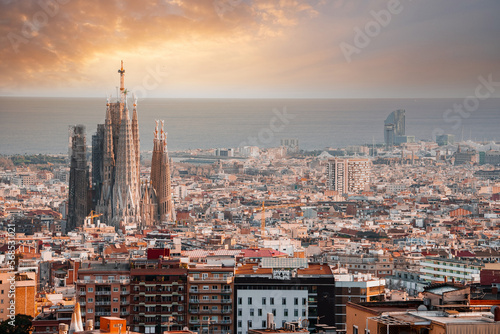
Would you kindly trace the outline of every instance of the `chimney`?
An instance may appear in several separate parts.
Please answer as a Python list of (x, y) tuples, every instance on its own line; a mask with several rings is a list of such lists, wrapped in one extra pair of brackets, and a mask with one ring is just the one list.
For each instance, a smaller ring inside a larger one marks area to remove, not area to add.
[(61, 323), (60, 325), (59, 323), (59, 329), (58, 333), (61, 334), (68, 334), (69, 326), (66, 324)]
[(273, 329), (274, 317), (273, 313), (267, 313), (267, 329)]
[(92, 331), (94, 329), (94, 325), (93, 320), (90, 319), (86, 321), (86, 323), (85, 330), (88, 331)]
[(444, 283), (448, 282), (447, 281), (447, 276), (444, 276)]
[(495, 306), (493, 310), (494, 317), (494, 321), (496, 322), (500, 322), (500, 308), (499, 306)]

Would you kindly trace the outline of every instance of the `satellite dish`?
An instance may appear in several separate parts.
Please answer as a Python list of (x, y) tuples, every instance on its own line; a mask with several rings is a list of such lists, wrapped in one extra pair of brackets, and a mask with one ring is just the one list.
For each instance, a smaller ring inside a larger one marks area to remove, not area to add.
[(189, 329), (186, 325), (186, 327), (183, 327), (183, 331), (189, 331)]
[(417, 309), (417, 311), (426, 311), (428, 310), (426, 306), (424, 305), (420, 305)]

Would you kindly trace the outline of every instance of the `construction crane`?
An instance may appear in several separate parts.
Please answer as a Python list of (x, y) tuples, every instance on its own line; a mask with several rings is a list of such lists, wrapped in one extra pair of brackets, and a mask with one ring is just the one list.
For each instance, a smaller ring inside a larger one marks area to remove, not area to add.
[(90, 224), (93, 224), (93, 219), (99, 217), (103, 215), (102, 213), (96, 213), (92, 210), (88, 216), (87, 215), (86, 219), (90, 219)]
[(261, 226), (261, 238), (264, 238), (266, 224), (265, 217), (265, 210), (268, 209), (268, 210), (281, 208), (292, 207), (296, 207), (300, 205), (301, 204), (286, 204), (270, 206), (265, 207), (265, 201), (263, 201), (262, 203), (262, 207)]

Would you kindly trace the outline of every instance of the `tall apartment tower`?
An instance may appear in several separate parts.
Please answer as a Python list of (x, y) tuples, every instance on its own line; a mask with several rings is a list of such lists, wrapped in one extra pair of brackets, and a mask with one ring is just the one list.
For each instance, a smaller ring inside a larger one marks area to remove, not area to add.
[(371, 166), (371, 160), (358, 158), (333, 158), (328, 160), (327, 167), (327, 189), (336, 191), (340, 194), (349, 193), (354, 193), (362, 191), (370, 184)]
[[(117, 71), (120, 75), (120, 94), (116, 101), (112, 104), (108, 98), (107, 103), (105, 125), (98, 125), (97, 137), (102, 136), (102, 145), (101, 162), (97, 161), (93, 162), (93, 166), (100, 168), (100, 179), (93, 180), (93, 183), (101, 185), (96, 196), (99, 196), (96, 207), (97, 211), (103, 214), (104, 223), (117, 227), (122, 223), (140, 222), (140, 150), (137, 111), (137, 101), (134, 101), (132, 121), (130, 117), (127, 101), (127, 92), (124, 86), (124, 79), (125, 73), (122, 60), (121, 69)], [(104, 126), (103, 134), (98, 133), (100, 126)], [(97, 140), (95, 148), (100, 149)]]
[(388, 116), (384, 122), (384, 140), (387, 148), (393, 147), (396, 142), (396, 137), (405, 135), (405, 110), (401, 109), (394, 111)]
[(70, 127), (70, 168), (69, 187), (68, 210), (67, 231), (72, 231), (77, 227), (82, 226), (89, 211), (88, 199), (89, 179), (89, 171), (87, 166), (86, 151), (86, 141), (85, 126), (81, 125), (78, 125)]

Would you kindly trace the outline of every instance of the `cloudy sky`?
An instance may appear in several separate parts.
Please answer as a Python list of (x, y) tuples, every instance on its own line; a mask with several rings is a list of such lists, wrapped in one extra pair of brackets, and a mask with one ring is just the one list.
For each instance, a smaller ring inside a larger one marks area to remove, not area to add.
[[(370, 0), (161, 0), (157, 1), (117, 0), (0, 0), (0, 95), (65, 96), (102, 96), (114, 92), (118, 82), (118, 70), (121, 58), (125, 62), (126, 86), (142, 97), (323, 97), (342, 98), (385, 97), (464, 97), (472, 94), (479, 82), (478, 77), (492, 75), (493, 81), (500, 81), (500, 0), (438, 0)], [(494, 94), (500, 97), (500, 83)]]

